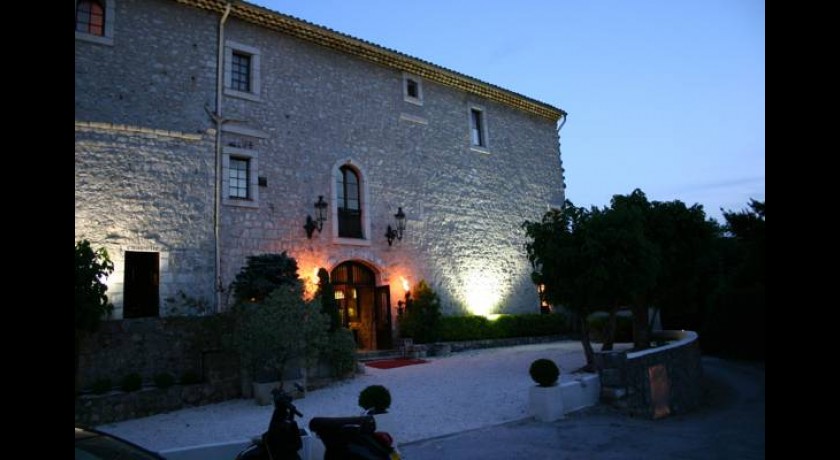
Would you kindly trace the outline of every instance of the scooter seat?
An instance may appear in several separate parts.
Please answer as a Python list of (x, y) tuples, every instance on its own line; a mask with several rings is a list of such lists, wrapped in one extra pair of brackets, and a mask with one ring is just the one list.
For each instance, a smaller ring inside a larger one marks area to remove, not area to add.
[(369, 415), (354, 417), (316, 417), (311, 420), (309, 424), (309, 429), (318, 434), (342, 431), (348, 429), (357, 428), (364, 433), (372, 433), (376, 430), (376, 425), (374, 417)]

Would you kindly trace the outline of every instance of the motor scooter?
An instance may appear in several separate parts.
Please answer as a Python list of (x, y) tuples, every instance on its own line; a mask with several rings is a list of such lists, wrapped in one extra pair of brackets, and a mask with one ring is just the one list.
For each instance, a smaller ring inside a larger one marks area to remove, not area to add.
[[(316, 417), (311, 420), (309, 426), (311, 431), (317, 434), (325, 446), (324, 460), (348, 459), (365, 460), (400, 460), (400, 454), (394, 446), (393, 439), (389, 433), (376, 431), (375, 419), (371, 414), (355, 417)], [(252, 439), (252, 443), (236, 456), (236, 460), (300, 460), (299, 450), (302, 446), (301, 436), (306, 433), (299, 428), (294, 418), (303, 416), (292, 403), (292, 398), (281, 388), (273, 389), (274, 409), (268, 430), (262, 435)], [(300, 392), (305, 390), (298, 384), (294, 384)]]

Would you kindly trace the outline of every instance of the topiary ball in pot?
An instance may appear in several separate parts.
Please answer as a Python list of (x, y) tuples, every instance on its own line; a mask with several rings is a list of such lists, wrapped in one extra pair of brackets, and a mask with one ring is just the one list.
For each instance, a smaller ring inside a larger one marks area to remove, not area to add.
[(372, 409), (372, 414), (385, 414), (391, 403), (391, 396), (388, 389), (381, 385), (372, 385), (363, 389), (359, 396), (358, 402), (359, 406), (368, 411)]
[(543, 358), (534, 361), (531, 365), (529, 371), (531, 377), (539, 386), (546, 387), (553, 386), (558, 380), (560, 373), (558, 366), (551, 360)]

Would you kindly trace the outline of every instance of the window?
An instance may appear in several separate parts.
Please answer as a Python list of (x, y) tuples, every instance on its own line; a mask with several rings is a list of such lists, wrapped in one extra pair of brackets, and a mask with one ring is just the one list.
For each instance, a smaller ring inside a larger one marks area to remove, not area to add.
[(258, 176), (258, 152), (250, 148), (245, 148), (229, 146), (224, 146), (222, 163), (223, 169), (223, 182), (222, 186), (223, 204), (231, 206), (259, 208)]
[(403, 89), (404, 101), (418, 105), (423, 105), (422, 90), (422, 80), (418, 77), (408, 74), (403, 74)]
[(251, 56), (249, 55), (237, 52), (232, 52), (231, 84), (231, 88), (238, 91), (250, 92), (251, 80)]
[(114, 13), (115, 9), (114, 0), (77, 0), (75, 14), (75, 38), (79, 40), (108, 45), (113, 45), (113, 33)]
[(406, 87), (407, 95), (412, 98), (419, 98), (419, 88), (418, 83), (414, 80), (408, 78)]
[(77, 3), (76, 8), (76, 31), (90, 34), (98, 36), (104, 36), (105, 32), (105, 10), (102, 4), (98, 1), (86, 0), (82, 0)]
[(260, 53), (259, 49), (231, 41), (226, 41), (224, 66), (225, 78), (225, 95), (256, 101), (260, 101)]
[(229, 178), (229, 198), (248, 199), (249, 195), (248, 191), (249, 187), (249, 164), (250, 160), (246, 158), (240, 158), (230, 157)]
[(486, 142), (484, 130), (484, 126), (483, 111), (473, 108), (470, 111), (471, 133), (471, 142), (473, 146), (486, 147)]
[(337, 194), (338, 218), (338, 237), (357, 238), (363, 238), (361, 215), (362, 214), (361, 205), (360, 183), (358, 173), (351, 167), (346, 165), (341, 167), (336, 190)]

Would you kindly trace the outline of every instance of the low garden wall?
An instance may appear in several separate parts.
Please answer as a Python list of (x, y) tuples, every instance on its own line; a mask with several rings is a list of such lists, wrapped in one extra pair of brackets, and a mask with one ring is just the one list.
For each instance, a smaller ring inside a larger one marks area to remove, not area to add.
[(76, 398), (75, 409), (75, 423), (91, 426), (153, 415), (172, 411), (187, 407), (215, 403), (238, 397), (240, 393), (240, 386), (238, 381), (227, 382), (204, 383), (185, 385), (177, 385), (164, 389), (149, 387), (133, 392), (116, 391), (101, 395), (83, 395)]
[(197, 375), (200, 381), (238, 379), (238, 365), (218, 357), (223, 348), (222, 332), (231, 329), (225, 322), (227, 318), (217, 315), (208, 317), (177, 317), (128, 319), (103, 322), (99, 331), (86, 339), (82, 344), (79, 360), (78, 383), (80, 388), (86, 389), (98, 381), (109, 378), (116, 387), (125, 376), (133, 373), (140, 374), (144, 383), (151, 384), (157, 374), (168, 373), (178, 381), (185, 374)]
[(688, 412), (699, 406), (702, 395), (701, 383), (702, 377), (701, 353), (697, 334), (692, 331), (660, 331), (653, 334), (653, 340), (668, 341), (666, 344), (638, 352), (596, 352), (596, 358), (599, 364), (602, 389), (602, 400), (613, 402), (633, 415), (655, 418)]
[[(215, 317), (184, 317), (132, 319), (104, 322), (97, 333), (87, 338), (81, 348), (77, 380), (82, 393), (76, 397), (76, 422), (89, 425), (108, 423), (232, 399), (240, 396), (242, 386), (237, 355), (223, 351), (222, 334), (225, 318)], [(140, 382), (136, 391), (120, 391), (123, 380), (131, 374), (139, 374)], [(157, 379), (162, 374), (169, 374), (172, 386), (156, 387)]]

